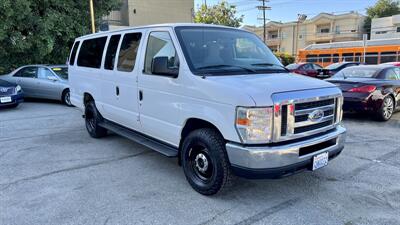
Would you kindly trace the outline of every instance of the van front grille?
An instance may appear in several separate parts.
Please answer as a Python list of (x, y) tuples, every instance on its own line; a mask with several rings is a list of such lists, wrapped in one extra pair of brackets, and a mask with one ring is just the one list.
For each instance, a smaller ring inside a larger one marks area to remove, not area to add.
[(275, 138), (275, 141), (288, 140), (315, 134), (331, 129), (338, 123), (338, 106), (341, 107), (341, 103), (339, 102), (340, 96), (332, 96), (321, 100), (321, 98), (315, 98), (315, 100), (310, 100), (304, 101), (300, 100), (294, 101), (286, 101), (286, 103), (281, 105), (281, 114), (278, 123), (280, 124), (279, 129), (280, 129), (279, 136)]

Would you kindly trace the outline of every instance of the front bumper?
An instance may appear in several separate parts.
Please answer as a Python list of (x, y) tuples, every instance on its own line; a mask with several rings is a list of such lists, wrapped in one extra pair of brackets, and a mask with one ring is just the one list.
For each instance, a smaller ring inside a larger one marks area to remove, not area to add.
[[(10, 98), (11, 96), (11, 102), (5, 103), (0, 103), (0, 107), (2, 107), (13, 106), (23, 102), (24, 100), (24, 96), (22, 92), (20, 92), (20, 93), (9, 96)], [(1, 97), (9, 97), (7, 96), (0, 96)]]
[[(287, 144), (279, 145), (245, 146), (234, 143), (227, 143), (226, 146), (227, 153), (234, 173), (239, 176), (250, 178), (277, 178), (292, 174), (301, 170), (310, 168), (312, 165), (312, 161), (314, 156), (324, 152), (329, 152), (329, 159), (332, 159), (341, 153), (342, 149), (343, 149), (346, 135), (346, 129), (339, 125), (334, 130), (319, 136)], [(301, 154), (304, 149), (313, 150), (307, 154)], [(324, 145), (328, 142), (332, 142), (332, 145)]]

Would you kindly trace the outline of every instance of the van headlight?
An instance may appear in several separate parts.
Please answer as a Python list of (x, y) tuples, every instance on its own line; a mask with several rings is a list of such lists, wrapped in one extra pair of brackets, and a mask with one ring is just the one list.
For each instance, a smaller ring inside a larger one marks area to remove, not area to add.
[(22, 89), (20, 85), (17, 85), (15, 88), (15, 92), (18, 93), (22, 91)]
[(250, 144), (254, 144), (267, 143), (271, 141), (272, 133), (272, 120), (273, 112), (272, 107), (258, 108), (254, 108), (238, 107), (236, 114), (236, 128), (243, 143)]

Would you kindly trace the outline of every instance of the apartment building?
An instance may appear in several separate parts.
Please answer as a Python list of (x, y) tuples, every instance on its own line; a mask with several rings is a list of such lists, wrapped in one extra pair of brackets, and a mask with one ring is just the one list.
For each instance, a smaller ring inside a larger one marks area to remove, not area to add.
[(137, 26), (153, 24), (166, 23), (188, 22), (192, 22), (194, 6), (194, 0), (170, 0), (166, 1), (154, 0), (124, 0), (120, 10), (113, 11), (103, 19), (103, 27), (111, 30), (129, 26)]
[(372, 19), (371, 28), (371, 40), (378, 39), (400, 38), (400, 14), (396, 15), (394, 15), (389, 17), (377, 18)]
[[(355, 12), (348, 13), (337, 15), (326, 13), (321, 13), (314, 17), (306, 20), (302, 22), (298, 21), (288, 22), (284, 23), (275, 21), (271, 21), (266, 24), (266, 43), (273, 51), (286, 52), (293, 55), (296, 55), (298, 50), (302, 49), (311, 44), (327, 43), (343, 41), (347, 41), (362, 40), (362, 36), (364, 32), (363, 27), (365, 16)], [(263, 38), (263, 27), (257, 27), (245, 26), (242, 28), (254, 32), (262, 38)]]

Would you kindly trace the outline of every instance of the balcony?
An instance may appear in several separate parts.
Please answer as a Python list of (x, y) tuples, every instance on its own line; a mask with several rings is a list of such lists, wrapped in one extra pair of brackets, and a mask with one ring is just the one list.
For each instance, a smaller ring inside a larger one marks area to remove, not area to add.
[(307, 41), (310, 42), (314, 42), (333, 41), (339, 41), (344, 40), (342, 41), (361, 40), (362, 38), (362, 34), (356, 30), (351, 30), (353, 31), (339, 32), (330, 32), (326, 33), (318, 32), (313, 34), (307, 35)]
[(266, 40), (266, 44), (269, 46), (273, 46), (282, 44), (281, 43), (281, 38), (277, 37), (278, 38), (267, 38)]

